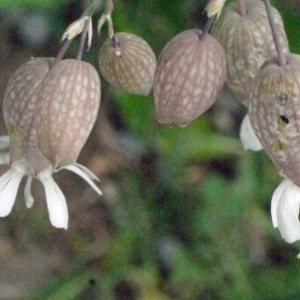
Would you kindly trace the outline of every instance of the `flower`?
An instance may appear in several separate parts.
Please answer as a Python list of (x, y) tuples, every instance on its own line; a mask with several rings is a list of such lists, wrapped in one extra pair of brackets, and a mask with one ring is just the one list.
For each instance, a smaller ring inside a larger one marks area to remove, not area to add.
[(208, 33), (205, 39), (201, 39), (202, 31), (196, 29), (192, 29), (181, 32), (170, 40), (163, 49), (158, 59), (157, 67), (155, 72), (153, 88), (155, 104), (156, 117), (158, 122), (172, 126), (178, 125), (183, 127), (187, 125), (204, 113), (213, 105), (220, 94), (226, 79), (226, 66), (225, 55), (221, 46), (217, 40)]
[[(238, 1), (234, 1), (225, 7), (218, 21), (214, 23), (212, 30), (212, 34), (222, 46), (224, 50), (226, 58), (227, 74), (226, 83), (233, 92), (238, 100), (248, 107), (249, 95), (251, 88), (251, 84), (257, 72), (266, 59), (276, 55), (276, 50), (271, 31), (265, 7), (263, 1), (251, 0), (244, 0), (243, 3), (246, 11), (246, 15), (240, 14)], [(282, 19), (280, 14), (276, 9), (272, 7), (272, 13), (274, 17), (277, 33), (285, 54), (289, 52), (289, 47)]]
[[(34, 202), (34, 199), (31, 193), (31, 183), (33, 178), (38, 178), (42, 183), (45, 190), (47, 206), (49, 213), (50, 220), (53, 226), (68, 229), (68, 211), (65, 197), (61, 190), (52, 177), (53, 170), (53, 166), (50, 165), (36, 176), (27, 161), (24, 159), (12, 163), (10, 169), (5, 174), (0, 177), (0, 218), (9, 215), (15, 202), (18, 189), (21, 181), (24, 176), (27, 176), (27, 180), (24, 191), (25, 201), (27, 208), (31, 208)], [(102, 193), (92, 180), (100, 181), (92, 172), (80, 164), (74, 163), (74, 164), (60, 168), (69, 170), (75, 173), (87, 181), (96, 192), (100, 195), (102, 195)]]
[(99, 69), (104, 78), (113, 86), (122, 89), (122, 90), (132, 94), (143, 95), (148, 95), (152, 87), (157, 62), (156, 61), (156, 57), (153, 51), (147, 42), (143, 39), (136, 35), (124, 32), (117, 32), (112, 38), (108, 38), (102, 45), (99, 52)]
[(251, 125), (248, 114), (247, 113), (242, 122), (240, 132), (240, 138), (242, 143), (245, 150), (259, 151), (263, 149), (263, 147), (257, 137)]
[(292, 243), (300, 239), (300, 224), (299, 220), (300, 194), (300, 188), (293, 183), (289, 178), (285, 178), (280, 184), (275, 191), (272, 198), (271, 207), (271, 212), (272, 220), (274, 228), (278, 228), (281, 234), (282, 238), (288, 242), (288, 243)]
[[(86, 180), (98, 194), (103, 194), (92, 180), (100, 180), (88, 169), (75, 162), (95, 122), (100, 102), (100, 82), (98, 74), (94, 69), (84, 62), (72, 60), (66, 60), (51, 68), (53, 59), (43, 58), (31, 59), (31, 60), (20, 67), (13, 75), (9, 81), (5, 94), (3, 104), (4, 119), (10, 136), (0, 137), (0, 149), (9, 148), (9, 152), (0, 154), (0, 163), (10, 164), (10, 169), (0, 177), (0, 217), (5, 217), (10, 213), (15, 202), (20, 182), (25, 175), (27, 179), (24, 192), (26, 207), (30, 209), (35, 201), (31, 193), (31, 183), (35, 177), (43, 183), (50, 220), (53, 226), (68, 229), (68, 211), (65, 197), (59, 187), (52, 178), (52, 174), (62, 169), (70, 170)], [(47, 114), (43, 118), (44, 123), (36, 121), (38, 112)], [(46, 107), (36, 103), (41, 97)], [(59, 84), (55, 91), (51, 83)], [(44, 129), (39, 140), (37, 133)], [(55, 106), (56, 110), (49, 104), (48, 100)], [(73, 77), (66, 71), (72, 71)], [(59, 68), (63, 65), (64, 72)], [(76, 76), (77, 80), (71, 80)]]

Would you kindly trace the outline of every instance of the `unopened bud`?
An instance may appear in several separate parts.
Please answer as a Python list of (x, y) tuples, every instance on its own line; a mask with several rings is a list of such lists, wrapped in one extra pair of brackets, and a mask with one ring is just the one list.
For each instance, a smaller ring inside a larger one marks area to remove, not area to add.
[(100, 48), (99, 59), (99, 65), (100, 71), (104, 78), (113, 86), (132, 94), (144, 95), (148, 95), (152, 87), (154, 74), (156, 66), (156, 57), (150, 46), (141, 38), (135, 35), (127, 33), (116, 33), (112, 40), (107, 39)]
[[(265, 60), (276, 55), (276, 50), (264, 3), (256, 0), (244, 0), (246, 15), (240, 15), (239, 10), (238, 1), (233, 2), (224, 8), (220, 18), (214, 25), (212, 31), (212, 35), (219, 41), (223, 48), (226, 56), (227, 70), (227, 84), (241, 102), (247, 106), (251, 84), (256, 73)], [(289, 50), (288, 41), (284, 29), (282, 19), (278, 11), (272, 7), (272, 12), (278, 36), (284, 52), (288, 54)]]
[(217, 40), (207, 33), (206, 39), (200, 39), (201, 31), (196, 29), (182, 32), (173, 38), (165, 47), (162, 51), (159, 58), (154, 80), (154, 93), (156, 113), (158, 121), (164, 124), (185, 126), (202, 114), (215, 102), (221, 91), (225, 81), (226, 71), (225, 56), (221, 47)]
[(95, 122), (97, 116), (100, 103), (100, 82), (98, 73), (92, 65), (86, 62), (72, 59), (66, 59), (54, 65), (45, 77), (41, 85), (37, 95), (35, 122), (40, 150), (46, 158), (50, 160), (55, 169), (75, 163), (79, 154), (89, 135)]

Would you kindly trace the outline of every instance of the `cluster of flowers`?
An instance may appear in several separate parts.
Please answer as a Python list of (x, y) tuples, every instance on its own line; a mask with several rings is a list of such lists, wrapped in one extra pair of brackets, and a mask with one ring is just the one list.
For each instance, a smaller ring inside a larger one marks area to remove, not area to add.
[(52, 177), (52, 173), (63, 169), (67, 169), (76, 173), (83, 178), (101, 195), (101, 192), (92, 180), (97, 180), (96, 176), (84, 167), (76, 163), (77, 158), (92, 129), (97, 116), (100, 100), (100, 82), (98, 73), (92, 65), (81, 60), (67, 59), (57, 62), (52, 58), (32, 58), (15, 72), (9, 80), (4, 97), (3, 108), (4, 119), (10, 138), (2, 137), (2, 148), (9, 148), (8, 153), (3, 153), (1, 163), (10, 163), (10, 168), (0, 179), (0, 216), (5, 216), (9, 214), (13, 206), (21, 179), (27, 175), (27, 181), (24, 192), (26, 205), (29, 209), (33, 204), (34, 200), (31, 191), (31, 183), (33, 178), (38, 178), (44, 185), (50, 220), (53, 225), (60, 228), (68, 228), (68, 212), (65, 197)]
[(245, 148), (257, 151), (264, 149), (273, 162), (279, 173), (284, 179), (273, 194), (271, 205), (271, 214), (274, 227), (278, 227), (282, 237), (291, 244), (300, 238), (299, 208), (300, 204), (300, 157), (298, 150), (300, 145), (299, 132), (299, 121), (298, 116), (300, 112), (299, 102), (300, 92), (300, 56), (289, 52), (289, 47), (281, 16), (275, 8), (271, 7), (269, 1), (246, 0), (231, 3), (225, 8), (219, 20), (213, 28), (213, 34), (221, 44), (225, 52), (227, 67), (227, 84), (237, 97), (248, 109), (248, 113), (243, 121), (240, 136)]
[[(208, 22), (203, 30), (193, 29), (182, 32), (168, 42), (157, 60), (150, 46), (140, 37), (127, 33), (114, 33), (112, 18), (113, 2), (106, 0), (103, 13), (98, 23), (99, 33), (104, 23), (108, 22), (108, 38), (101, 46), (99, 56), (99, 68), (102, 75), (111, 85), (133, 94), (148, 95), (153, 86), (156, 115), (159, 122), (171, 126), (186, 126), (212, 106), (220, 94), (225, 82), (241, 102), (249, 109), (241, 128), (241, 139), (245, 148), (257, 151), (264, 148), (284, 179), (273, 195), (271, 212), (274, 226), (278, 227), (284, 239), (290, 243), (300, 239), (300, 224), (298, 218), (300, 199), (300, 182), (299, 178), (300, 156), (297, 151), (300, 145), (297, 101), (300, 94), (300, 56), (289, 53), (289, 47), (282, 20), (278, 11), (269, 5), (269, 1), (251, 0), (238, 0), (227, 6), (221, 14), (225, 0), (210, 0), (207, 6)], [(32, 207), (33, 199), (30, 191), (32, 178), (37, 178), (44, 184), (51, 223), (55, 226), (67, 228), (68, 216), (65, 198), (50, 174), (64, 168), (72, 171), (83, 177), (100, 195), (101, 192), (95, 184), (96, 176), (84, 167), (75, 162), (95, 122), (100, 102), (100, 78), (94, 67), (82, 60), (80, 55), (75, 59), (62, 59), (60, 53), (57, 58), (33, 58), (18, 69), (9, 81), (5, 94), (3, 112), (9, 136), (0, 138), (1, 149), (9, 148), (9, 152), (1, 154), (0, 162), (10, 164), (10, 170), (0, 178), (0, 216), (5, 216), (11, 212), (21, 178), (26, 175), (25, 198), (27, 207)], [(63, 35), (63, 39), (71, 40), (81, 33), (83, 45), (87, 34), (90, 47), (92, 36), (92, 26), (91, 15), (85, 14), (80, 19), (71, 24)], [(211, 35), (207, 32), (216, 18)]]

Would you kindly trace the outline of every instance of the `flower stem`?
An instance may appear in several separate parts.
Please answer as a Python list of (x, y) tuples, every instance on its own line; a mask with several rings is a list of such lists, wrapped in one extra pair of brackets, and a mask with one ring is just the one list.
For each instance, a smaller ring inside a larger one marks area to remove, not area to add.
[[(99, 4), (103, 5), (103, 0), (92, 0), (81, 16), (81, 18), (86, 17), (90, 17), (91, 19), (93, 15), (95, 10)], [(60, 50), (54, 61), (53, 65), (57, 64), (58, 62), (62, 60), (63, 57), (70, 45), (72, 40), (71, 39), (66, 41)], [(88, 26), (87, 21), (84, 28), (82, 35), (85, 38), (81, 38), (79, 49), (77, 55), (77, 59), (81, 60), (82, 52), (83, 52), (84, 42), (85, 42), (88, 29)]]
[(269, 0), (264, 0), (265, 5), (267, 14), (272, 33), (275, 46), (276, 47), (278, 64), (280, 66), (285, 66), (287, 63), (286, 58), (283, 52), (283, 49), (278, 36), (272, 12), (272, 8)]
[(52, 66), (53, 66), (62, 60), (63, 57), (70, 45), (72, 41), (73, 40), (66, 40), (66, 41), (60, 50), (57, 56), (56, 57), (54, 62)]
[(205, 40), (208, 32), (209, 32), (210, 29), (212, 25), (215, 18), (215, 15), (212, 15), (214, 16), (209, 17), (200, 36), (200, 38), (199, 36), (200, 40)]
[(84, 28), (81, 34), (81, 37), (79, 46), (76, 58), (76, 60), (81, 60), (84, 48), (85, 43), (87, 36), (89, 25), (89, 21), (88, 19), (85, 23)]
[(85, 10), (81, 16), (82, 17), (92, 17), (94, 13), (95, 10), (99, 4), (103, 5), (103, 0), (92, 0), (88, 7)]
[(241, 16), (245, 16), (247, 14), (245, 6), (244, 0), (238, 0), (238, 7), (239, 15)]

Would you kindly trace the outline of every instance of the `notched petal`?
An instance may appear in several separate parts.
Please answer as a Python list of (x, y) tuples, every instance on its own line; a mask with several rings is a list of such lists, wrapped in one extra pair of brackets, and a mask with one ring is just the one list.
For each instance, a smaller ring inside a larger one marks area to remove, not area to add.
[(52, 176), (52, 168), (47, 168), (38, 175), (37, 177), (42, 183), (45, 189), (47, 205), (50, 219), (52, 225), (58, 228), (62, 228), (67, 229), (68, 227), (68, 210), (65, 197), (59, 187), (53, 179)]
[(81, 177), (88, 183), (89, 183), (92, 188), (93, 188), (101, 197), (102, 193), (101, 191), (91, 179), (97, 178), (98, 179), (93, 173), (86, 168), (78, 164), (74, 164), (67, 166), (63, 167), (60, 169), (58, 170), (65, 169), (69, 170), (75, 173)]
[(15, 201), (19, 186), (21, 180), (26, 173), (26, 169), (22, 164), (21, 162), (17, 162), (13, 164), (12, 164), (11, 168), (3, 175), (0, 178), (0, 217), (4, 217), (8, 215), (11, 211)]

